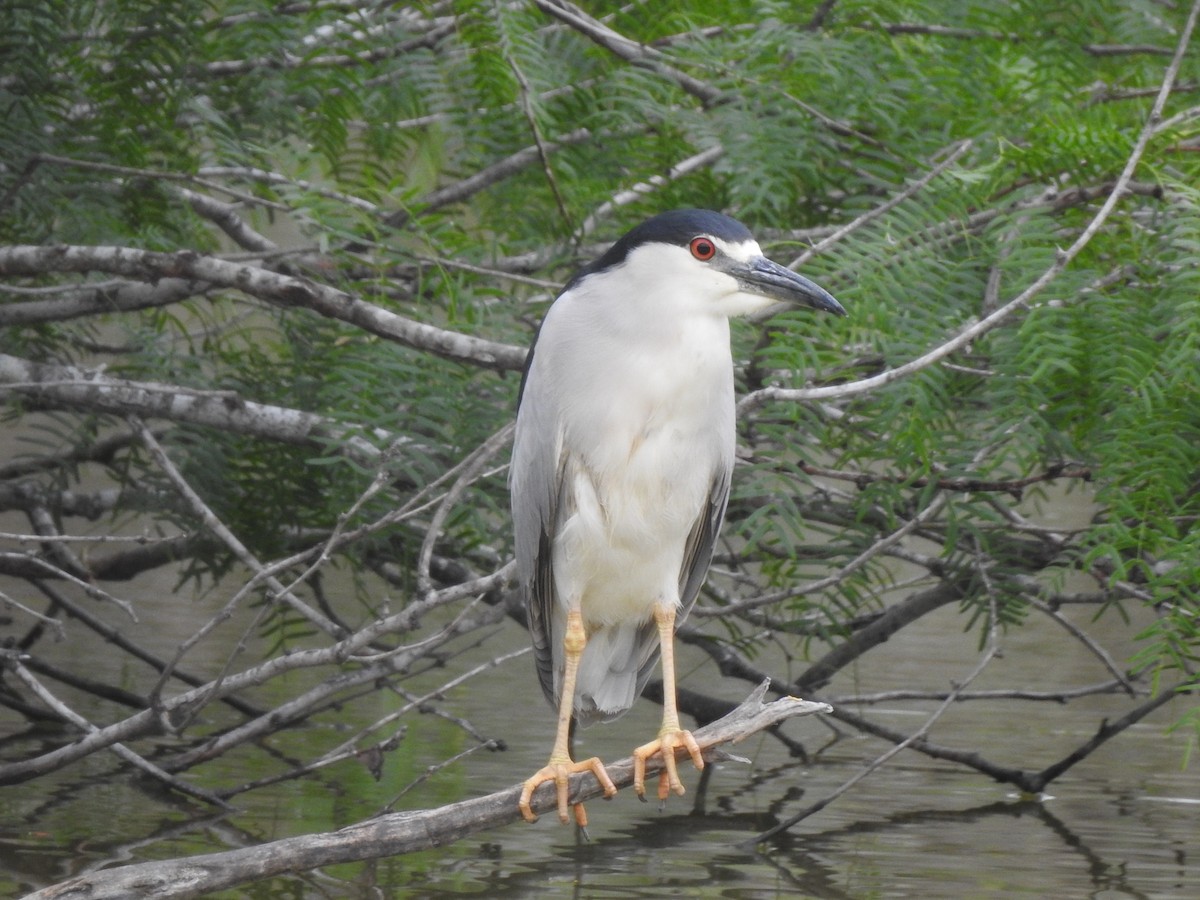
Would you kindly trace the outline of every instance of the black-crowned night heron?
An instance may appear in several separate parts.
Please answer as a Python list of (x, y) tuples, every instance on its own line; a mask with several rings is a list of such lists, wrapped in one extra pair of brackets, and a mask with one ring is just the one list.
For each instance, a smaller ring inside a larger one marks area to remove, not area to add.
[[(629, 709), (641, 692), (661, 651), (663, 667), (663, 716), (658, 738), (635, 749), (635, 791), (643, 798), (646, 760), (657, 752), (663, 755), (658, 797), (684, 793), (675, 762), (676, 750), (684, 749), (699, 769), (704, 763), (692, 733), (681, 728), (677, 712), (673, 647), (674, 629), (692, 607), (707, 572), (727, 502), (735, 454), (734, 384), (728, 320), (783, 301), (843, 315), (842, 306), (821, 287), (767, 259), (744, 224), (706, 210), (679, 210), (658, 215), (637, 226), (570, 281), (548, 311), (530, 352), (521, 389), (510, 476), (518, 578), (525, 600), (542, 690), (558, 712), (556, 739), (548, 764), (525, 782), (519, 806), (526, 819), (535, 820), (529, 804), (534, 789), (547, 780), (556, 783), (559, 819), (568, 822), (568, 775), (591, 770), (609, 797), (616, 791), (599, 759), (572, 760), (569, 739), (571, 716), (581, 725), (614, 719)], [(587, 821), (580, 803), (574, 815), (581, 827)]]

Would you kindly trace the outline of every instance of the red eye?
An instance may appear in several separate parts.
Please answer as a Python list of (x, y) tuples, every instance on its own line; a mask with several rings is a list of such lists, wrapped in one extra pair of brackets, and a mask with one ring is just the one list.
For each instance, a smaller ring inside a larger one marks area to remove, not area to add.
[(716, 254), (716, 248), (713, 242), (708, 238), (700, 236), (691, 240), (689, 248), (694, 258), (701, 261), (707, 261), (713, 258)]

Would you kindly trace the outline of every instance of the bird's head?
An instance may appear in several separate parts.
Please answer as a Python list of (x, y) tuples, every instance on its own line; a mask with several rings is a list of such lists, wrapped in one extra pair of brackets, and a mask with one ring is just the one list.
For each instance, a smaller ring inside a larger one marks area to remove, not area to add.
[(831, 294), (810, 280), (768, 259), (744, 224), (722, 214), (708, 210), (684, 209), (658, 214), (630, 230), (574, 281), (596, 274), (622, 283), (623, 293), (640, 301), (671, 298), (690, 309), (730, 316), (745, 315), (779, 303), (801, 306), (845, 316), (845, 310)]

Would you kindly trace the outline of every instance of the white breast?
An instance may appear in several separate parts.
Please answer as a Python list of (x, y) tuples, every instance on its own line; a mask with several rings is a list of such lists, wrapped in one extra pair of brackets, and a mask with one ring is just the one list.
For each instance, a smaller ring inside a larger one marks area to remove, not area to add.
[(705, 504), (716, 474), (732, 466), (734, 441), (733, 385), (728, 323), (724, 316), (666, 309), (632, 318), (633, 328), (614, 328), (593, 318), (606, 311), (589, 306), (584, 294), (565, 306), (561, 322), (546, 321), (554, 329), (559, 417), (572, 515), (561, 521), (554, 549), (554, 570), (560, 602), (581, 604), (586, 623), (595, 626), (649, 618), (656, 603), (676, 603), (685, 542)]

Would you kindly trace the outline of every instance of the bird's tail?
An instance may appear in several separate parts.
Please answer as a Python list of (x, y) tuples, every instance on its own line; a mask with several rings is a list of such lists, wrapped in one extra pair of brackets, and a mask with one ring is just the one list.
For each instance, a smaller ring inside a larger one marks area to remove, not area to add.
[(647, 622), (625, 622), (600, 628), (590, 635), (579, 665), (574, 713), (579, 724), (584, 726), (613, 720), (626, 712), (638, 697), (649, 678), (659, 654), (657, 630), (652, 620)]

